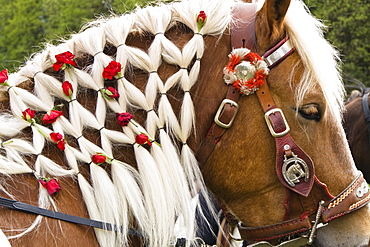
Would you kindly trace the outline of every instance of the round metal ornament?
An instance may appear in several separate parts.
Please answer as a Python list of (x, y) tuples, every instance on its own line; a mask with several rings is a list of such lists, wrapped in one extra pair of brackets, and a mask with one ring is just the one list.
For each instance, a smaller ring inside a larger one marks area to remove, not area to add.
[(305, 161), (301, 159), (296, 155), (293, 152), (292, 155), (289, 159), (285, 154), (284, 156), (284, 160), (282, 168), (282, 173), (285, 180), (291, 187), (295, 187), (296, 184), (302, 182), (299, 180), (304, 178), (304, 182), (308, 181), (310, 176), (309, 169)]
[(253, 93), (258, 90), (260, 86), (262, 86), (267, 75), (269, 70), (265, 61), (256, 53), (251, 52), (249, 49), (243, 48), (239, 48), (233, 50), (229, 55), (229, 63), (225, 66), (224, 71), (224, 80), (226, 84), (232, 84), (241, 94), (248, 95)]
[(240, 79), (240, 80), (247, 81), (255, 77), (256, 72), (256, 68), (250, 62), (246, 61), (242, 61), (241, 63), (235, 66), (235, 73), (236, 77)]

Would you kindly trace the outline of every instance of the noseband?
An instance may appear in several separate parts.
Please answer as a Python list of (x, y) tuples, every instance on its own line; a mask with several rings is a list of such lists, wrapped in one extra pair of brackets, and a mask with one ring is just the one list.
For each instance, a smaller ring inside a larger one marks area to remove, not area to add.
[[(246, 240), (254, 246), (273, 246), (266, 241), (277, 239), (281, 239), (298, 234), (298, 237), (284, 242), (284, 246), (299, 246), (313, 243), (316, 231), (320, 227), (335, 219), (347, 214), (364, 206), (370, 201), (370, 192), (368, 186), (361, 173), (354, 180), (345, 190), (335, 197), (331, 195), (326, 185), (316, 177), (312, 160), (294, 141), (289, 132), (290, 128), (281, 109), (277, 107), (270, 93), (266, 80), (256, 93), (265, 115), (265, 119), (270, 132), (276, 142), (276, 171), (279, 179), (286, 189), (286, 198), (284, 205), (286, 212), (283, 222), (271, 225), (259, 227), (247, 227), (226, 209), (223, 202), (219, 202), (228, 224), (233, 228), (237, 226), (242, 240)], [(198, 160), (202, 168), (227, 129), (231, 127), (239, 108), (238, 102), (240, 95), (233, 85), (229, 85), (226, 96), (220, 105), (215, 115), (216, 116), (208, 132), (197, 153)], [(234, 25), (231, 31), (231, 43), (233, 50), (237, 48), (247, 48), (256, 52), (256, 44), (254, 20), (256, 13), (256, 4), (244, 3), (239, 3), (234, 6)], [(261, 56), (271, 70), (293, 52), (294, 48), (288, 37), (286, 37)]]

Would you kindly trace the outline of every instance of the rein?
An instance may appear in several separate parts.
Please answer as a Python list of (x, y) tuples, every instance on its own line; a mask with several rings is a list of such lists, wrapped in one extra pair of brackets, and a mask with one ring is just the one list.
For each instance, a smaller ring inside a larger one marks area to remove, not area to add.
[[(122, 232), (122, 228), (116, 226), (112, 224), (81, 217), (75, 216), (54, 211), (45, 209), (28, 204), (6, 198), (0, 197), (0, 206), (6, 207), (15, 210), (27, 213), (44, 216), (76, 224), (85, 225), (87, 226), (111, 231)], [(140, 237), (144, 237), (141, 232), (132, 228), (128, 228), (128, 234), (134, 236)]]
[[(267, 226), (257, 227), (248, 227), (239, 222), (235, 216), (228, 212), (223, 202), (219, 202), (228, 224), (232, 228), (238, 227), (241, 239), (234, 238), (229, 232), (230, 237), (240, 241), (246, 240), (254, 246), (273, 246), (265, 241), (279, 239), (301, 233), (300, 237), (283, 242), (279, 246), (299, 246), (313, 243), (317, 229), (325, 225), (332, 220), (338, 218), (362, 207), (370, 201), (370, 192), (361, 172), (345, 190), (335, 197), (331, 195), (326, 185), (315, 176), (314, 165), (311, 159), (294, 141), (289, 132), (290, 128), (281, 109), (277, 107), (270, 93), (266, 80), (256, 93), (264, 112), (267, 126), (276, 143), (276, 172), (281, 183), (285, 186), (287, 193), (287, 198), (284, 203), (287, 212), (283, 222)], [(238, 102), (240, 94), (233, 86), (229, 84), (225, 99), (221, 103), (215, 115), (214, 121), (208, 131), (204, 140), (197, 153), (197, 158), (202, 168), (227, 129), (231, 127), (239, 108)], [(255, 5), (248, 3), (238, 3), (234, 9), (234, 16), (237, 22), (231, 29), (231, 39), (232, 49), (239, 48), (246, 48), (256, 51), (256, 40), (254, 32)], [(271, 70), (294, 51), (288, 36), (261, 56)], [(303, 209), (297, 218), (289, 219), (290, 208), (297, 212), (297, 205), (303, 205), (298, 207)], [(313, 192), (319, 195), (319, 200), (313, 196)]]

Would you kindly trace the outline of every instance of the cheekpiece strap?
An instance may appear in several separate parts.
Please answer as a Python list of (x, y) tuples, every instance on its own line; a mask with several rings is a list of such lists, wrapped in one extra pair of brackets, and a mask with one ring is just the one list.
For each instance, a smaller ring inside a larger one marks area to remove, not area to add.
[[(227, 91), (225, 99), (221, 103), (215, 115), (214, 120), (209, 129), (203, 142), (198, 150), (196, 155), (200, 168), (203, 167), (219, 141), (227, 129), (231, 127), (239, 107), (238, 102), (240, 95), (238, 91), (231, 85), (229, 85)], [(233, 20), (234, 20), (231, 31), (231, 45), (233, 49), (238, 48), (247, 48), (253, 51), (256, 51), (255, 34), (255, 19), (257, 7), (256, 3), (235, 3), (233, 10)]]
[(297, 145), (289, 134), (290, 128), (281, 109), (277, 108), (268, 87), (267, 82), (265, 82), (256, 93), (265, 114), (265, 119), (271, 134), (275, 139), (276, 143), (276, 171), (279, 179), (282, 184), (289, 189), (303, 196), (307, 197), (311, 190), (314, 182), (314, 166), (312, 161), (308, 155)]

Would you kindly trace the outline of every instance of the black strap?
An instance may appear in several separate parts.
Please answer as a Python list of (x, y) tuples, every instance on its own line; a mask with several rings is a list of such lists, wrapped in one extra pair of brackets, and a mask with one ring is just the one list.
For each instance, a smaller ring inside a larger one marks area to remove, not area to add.
[[(121, 228), (116, 226), (112, 224), (94, 220), (80, 217), (62, 213), (37, 207), (32, 205), (13, 200), (1, 197), (0, 198), (0, 206), (6, 207), (14, 210), (21, 211), (21, 212), (34, 214), (56, 219), (72, 223), (84, 225), (91, 227), (97, 228), (110, 231), (121, 231)], [(143, 238), (144, 237), (143, 233), (133, 228), (129, 228), (128, 233), (129, 235)], [(184, 238), (178, 238), (176, 241), (175, 247), (185, 247), (187, 240)]]
[[(105, 230), (113, 231), (117, 231), (117, 232), (122, 230), (122, 228), (109, 223), (106, 223), (90, 219), (80, 217), (49, 210), (41, 208), (28, 204), (6, 198), (0, 197), (0, 206), (6, 207), (14, 210), (21, 211), (26, 213), (30, 213), (60, 220), (72, 223), (84, 225)], [(128, 232), (129, 235), (140, 237), (143, 237), (143, 234), (139, 231), (129, 227)]]
[(369, 93), (365, 93), (367, 94), (363, 95), (362, 100), (362, 105), (365, 117), (365, 121), (367, 125), (368, 129), (369, 145), (370, 143), (370, 112), (368, 102)]

